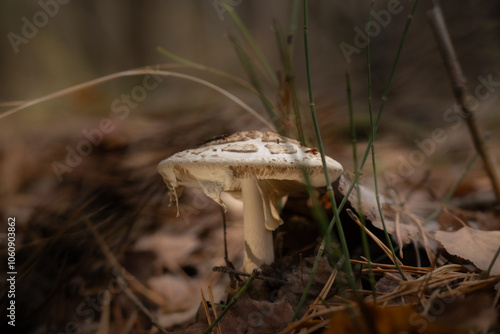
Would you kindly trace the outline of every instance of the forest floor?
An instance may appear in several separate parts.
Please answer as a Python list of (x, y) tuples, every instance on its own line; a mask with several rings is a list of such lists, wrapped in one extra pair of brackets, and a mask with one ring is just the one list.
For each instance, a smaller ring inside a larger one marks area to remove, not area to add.
[[(106, 134), (87, 156), (68, 157), (68, 147), (77, 150), (82, 141), (80, 120), (67, 120), (56, 126), (33, 126), (27, 130), (30, 136), (9, 134), (14, 139), (1, 145), (2, 169), (6, 181), (3, 185), (2, 216), (15, 218), (17, 278), (15, 283), (16, 329), (24, 333), (157, 333), (159, 327), (175, 333), (201, 333), (222, 309), (243, 285), (248, 277), (212, 270), (225, 265), (223, 220), (219, 206), (197, 189), (186, 189), (179, 203), (180, 216), (176, 218), (176, 207), (168, 207), (168, 191), (156, 169), (158, 162), (174, 153), (194, 146), (213, 136), (213, 130), (228, 133), (242, 129), (251, 119), (243, 117), (224, 129), (218, 128), (209, 114), (195, 120), (168, 122), (159, 118), (120, 123), (112, 133)], [(345, 210), (359, 211), (349, 201), (340, 215), (350, 253), (357, 292), (353, 291), (343, 267), (339, 267), (333, 251), (327, 249), (314, 271), (311, 287), (301, 308), (297, 310), (296, 322), (291, 322), (311, 274), (322, 236), (311, 212), (311, 203), (304, 194), (291, 194), (281, 212), (285, 225), (275, 233), (276, 262), (271, 266), (264, 266), (262, 272), (219, 323), (221, 333), (331, 333), (345, 333), (374, 327), (378, 333), (408, 332), (445, 333), (498, 331), (500, 280), (497, 263), (489, 276), (486, 271), (499, 244), (500, 211), (487, 176), (477, 161), (445, 206), (442, 202), (445, 194), (465, 170), (467, 153), (457, 153), (459, 164), (446, 162), (432, 166), (414, 166), (414, 173), (393, 178), (399, 166), (401, 174), (413, 166), (397, 164), (410, 158), (416, 147), (398, 144), (387, 131), (377, 145), (377, 160), (383, 173), (380, 189), (385, 200), (384, 215), (395, 246), (403, 239), (406, 244), (400, 256), (404, 278), (378, 245), (371, 240), (370, 246), (375, 285), (370, 285), (370, 274), (362, 247), (360, 229)], [(228, 259), (237, 269), (241, 265), (243, 249), (242, 204), (228, 197), (227, 228), (226, 232)], [(374, 237), (386, 242), (375, 207), (373, 182), (369, 169), (362, 177), (364, 211)], [(350, 140), (334, 141), (326, 137), (327, 154), (346, 165), (346, 178), (352, 177), (348, 161), (352, 161)], [(332, 216), (325, 190), (320, 190), (319, 198), (331, 220)], [(422, 223), (437, 207), (443, 210), (431, 222)], [(53, 162), (65, 163), (70, 169), (58, 174)], [(437, 241), (437, 230), (450, 233), (450, 239)], [(333, 187), (339, 204), (343, 191), (336, 182)], [(10, 301), (4, 289), (2, 308)], [(91, 129), (99, 120), (90, 120), (86, 129)], [(459, 230), (473, 235), (458, 235)], [(1, 262), (8, 262), (5, 252)]]

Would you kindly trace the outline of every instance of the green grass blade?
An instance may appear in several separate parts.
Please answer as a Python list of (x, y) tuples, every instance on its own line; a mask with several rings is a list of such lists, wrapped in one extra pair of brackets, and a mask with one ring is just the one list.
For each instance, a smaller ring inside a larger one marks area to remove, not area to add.
[(401, 53), (408, 31), (418, 4), (419, 0), (416, 0), (408, 17), (405, 26), (402, 37), (398, 46), (394, 62), (390, 72), (388, 83), (386, 85), (377, 117), (376, 126), (376, 130), (380, 122), (382, 112), (388, 99), (389, 92), (392, 84), (392, 82)]
[[(475, 162), (479, 156), (479, 152), (478, 154), (477, 150), (475, 154), (467, 164), (466, 167), (459, 177), (452, 186), (446, 195), (442, 202), (442, 204), (446, 205), (449, 201), (460, 184), (468, 173)], [(424, 224), (430, 221), (435, 219), (441, 214), (443, 210), (443, 206), (439, 206), (434, 212), (425, 219)]]
[[(371, 60), (370, 49), (371, 40), (369, 34), (367, 36), (366, 57), (367, 61), (368, 93), (368, 105), (371, 128), (371, 153), (375, 192), (376, 202), (386, 241), (391, 252), (396, 266), (401, 276), (405, 280), (407, 280), (406, 276), (400, 266), (390, 237), (385, 224), (385, 220), (380, 200), (377, 172), (375, 149), (375, 131), (376, 133), (375, 123), (373, 119), (372, 96)], [(373, 1), (369, 13), (368, 26), (372, 23), (373, 7)]]
[[(186, 66), (201, 70), (205, 70), (208, 68), (205, 66), (200, 64), (186, 59), (174, 54), (171, 52), (161, 47), (157, 47), (157, 51), (167, 57), (179, 63), (186, 65)], [(224, 74), (225, 76), (225, 73), (218, 71), (216, 71), (220, 74)]]
[[(157, 47), (157, 51), (167, 57), (187, 67), (214, 74), (218, 76), (226, 79), (245, 89), (258, 96), (259, 94), (249, 83), (237, 77), (226, 72), (215, 69), (189, 60), (181, 57), (170, 52), (171, 51), (166, 50), (161, 47)], [(160, 65), (160, 69), (161, 68), (170, 64), (165, 65)]]
[[(276, 124), (278, 118), (277, 115), (277, 109), (266, 97), (261, 90), (259, 91), (254, 87), (246, 81), (225, 72), (200, 64), (186, 59), (176, 55), (160, 47), (156, 48), (160, 53), (173, 60), (177, 62), (190, 68), (193, 68), (202, 71), (208, 72), (224, 78), (249, 91), (254, 94), (260, 99), (274, 124)], [(242, 65), (245, 67), (245, 64)], [(260, 87), (260, 84), (257, 86)]]
[(271, 119), (277, 130), (280, 134), (284, 134), (284, 130), (283, 123), (280, 118), (277, 111), (274, 107), (264, 95), (262, 86), (253, 66), (252, 62), (249, 57), (247, 53), (237, 38), (233, 35), (229, 33), (229, 39), (245, 71), (248, 76), (252, 86), (258, 93), (258, 95), (266, 111)]
[(286, 118), (292, 118), (297, 130), (297, 137), (302, 144), (307, 144), (304, 134), (301, 117), (301, 104), (299, 98), (298, 90), (296, 84), (295, 75), (293, 70), (292, 53), (292, 42), (293, 38), (289, 36), (285, 39), (279, 25), (276, 21), (274, 27), (275, 34), (280, 54), (281, 61), (284, 68), (284, 79), (280, 87), (280, 95), (284, 109)]
[(354, 275), (350, 261), (350, 258), (345, 237), (339, 215), (339, 211), (336, 204), (332, 186), (327, 167), (323, 144), (316, 115), (311, 78), (310, 63), (308, 44), (308, 5), (307, 0), (303, 0), (304, 16), (304, 38), (305, 60), (309, 99), (310, 110), (318, 143), (318, 148), (320, 152), (327, 185), (327, 190), (330, 197), (334, 218), (330, 223), (324, 236), (312, 271), (305, 290), (297, 307), (291, 321), (295, 321), (302, 306), (313, 280), (317, 267), (316, 265), (321, 257), (323, 252), (320, 250), (324, 249), (327, 243), (330, 239), (330, 235), (334, 225), (336, 225), (340, 239), (344, 262), (344, 269), (346, 272), (349, 283), (357, 299), (360, 299), (354, 279)]
[(269, 78), (274, 85), (278, 87), (278, 80), (276, 76), (269, 63), (251, 34), (243, 22), (237, 14), (233, 7), (227, 4), (225, 0), (222, 0), (221, 3), (228, 12), (235, 23), (243, 35), (250, 45), (252, 49), (255, 53), (260, 63), (264, 68)]
[[(374, 133), (377, 130), (380, 120), (383, 109), (389, 93), (392, 81), (399, 59), (400, 54), (410, 25), (418, 3), (420, 1), (416, 0), (408, 17), (402, 37), (400, 42), (398, 48), (393, 66), (391, 70), (389, 80), (386, 86), (379, 111), (375, 124)], [(365, 164), (367, 160), (369, 154), (371, 150), (371, 137), (365, 151), (361, 162), (359, 168), (355, 171), (355, 175), (352, 183), (344, 196), (344, 198), (339, 205), (337, 209), (340, 210), (344, 207), (348, 199), (350, 194), (359, 180), (360, 175)], [(318, 251), (317, 261), (322, 254)], [(296, 311), (293, 319), (295, 320), (296, 316), (298, 312)], [(325, 238), (324, 238), (321, 246), (324, 246)], [(303, 1), (307, 4), (307, 0)], [(317, 120), (316, 125), (317, 127)]]
[[(405, 40), (417, 6), (419, 1), (416, 0), (407, 19), (403, 33), (402, 37), (398, 46), (395, 59), (392, 66), (388, 82), (385, 89), (373, 131), (375, 133), (378, 128), (383, 110), (387, 101), (390, 89), (394, 75)], [(371, 149), (372, 142), (372, 138), (370, 138), (366, 149), (364, 153), (358, 169), (355, 173), (352, 184), (351, 184), (346, 193), (344, 198), (339, 205), (339, 210), (343, 208), (347, 201), (349, 196), (357, 183), (366, 162)]]
[(500, 245), (496, 252), (487, 270), (487, 275), (490, 276), (490, 273), (492, 269), (500, 254)]
[(349, 73), (347, 71), (345, 75), (346, 85), (346, 92), (347, 96), (349, 120), (351, 135), (352, 146), (353, 166), (354, 170), (358, 169), (357, 146), (357, 141), (356, 130), (353, 113), (352, 92)]
[(308, 0), (303, 0), (304, 10), (304, 42), (305, 56), (306, 72), (308, 88), (309, 102), (311, 114), (318, 143), (318, 148), (320, 152), (327, 185), (327, 190), (329, 194), (334, 216), (334, 218), (330, 224), (329, 230), (333, 229), (333, 225), (337, 226), (343, 254), (346, 260), (345, 263), (345, 268), (351, 287), (357, 296), (357, 288), (354, 280), (354, 276), (351, 265), (349, 260), (350, 258), (345, 237), (339, 215), (339, 211), (336, 203), (330, 178), (327, 169), (326, 159), (318, 122), (316, 114), (312, 85), (310, 64), (308, 36)]
[[(366, 222), (361, 203), (362, 203), (361, 193), (358, 184), (356, 188), (358, 206), (358, 210), (359, 219), (363, 227), (361, 230), (361, 237), (364, 255), (368, 261), (369, 276), (369, 280), (371, 288), (373, 300), (376, 302), (375, 277), (373, 271), (371, 256), (368, 243), (368, 239), (364, 228)], [(346, 73), (346, 86), (348, 103), (349, 119), (351, 133), (352, 143), (352, 152), (353, 158), (354, 170), (358, 170), (357, 147), (356, 128), (354, 123), (353, 110), (352, 97), (352, 93), (350, 81), (350, 77), (348, 73)]]

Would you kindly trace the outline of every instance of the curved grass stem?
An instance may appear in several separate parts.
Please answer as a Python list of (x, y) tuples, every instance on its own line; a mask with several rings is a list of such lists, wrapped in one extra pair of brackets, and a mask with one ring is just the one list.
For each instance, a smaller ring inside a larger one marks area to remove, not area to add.
[(17, 107), (0, 114), (0, 119), (1, 119), (20, 111), (37, 104), (48, 101), (77, 92), (77, 91), (98, 85), (115, 79), (121, 77), (156, 74), (162, 76), (169, 76), (183, 79), (198, 83), (214, 90), (220, 93), (242, 107), (246, 111), (262, 122), (266, 126), (270, 129), (275, 129), (274, 125), (267, 120), (248, 105), (240, 99), (226, 90), (210, 82), (187, 74), (169, 71), (159, 70), (155, 70), (149, 67), (142, 68), (119, 72), (96, 79), (80, 84), (46, 95), (42, 97), (25, 102)]
[[(379, 193), (375, 149), (375, 137), (376, 127), (373, 119), (372, 96), (372, 89), (371, 66), (370, 43), (371, 42), (369, 33), (367, 37), (366, 56), (367, 61), (368, 93), (368, 105), (371, 128), (371, 153), (372, 163), (374, 182), (376, 201), (379, 214), (387, 244), (392, 254), (396, 266), (401, 276), (405, 280), (407, 280), (406, 276), (400, 267), (392, 242), (386, 227)], [(370, 26), (373, 13), (373, 1), (372, 3), (368, 23)]]

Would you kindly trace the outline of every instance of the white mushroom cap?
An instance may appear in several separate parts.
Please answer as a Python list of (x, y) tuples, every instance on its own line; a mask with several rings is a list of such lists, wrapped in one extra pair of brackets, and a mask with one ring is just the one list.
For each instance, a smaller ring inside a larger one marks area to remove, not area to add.
[[(226, 207), (220, 198), (221, 191), (232, 192), (241, 192), (240, 179), (246, 179), (292, 181), (284, 186), (274, 182), (277, 189), (286, 188), (294, 182), (305, 184), (302, 168), (307, 171), (312, 186), (316, 187), (325, 186), (326, 182), (322, 166), (321, 156), (316, 150), (301, 146), (299, 142), (268, 131), (264, 133), (254, 130), (236, 133), (223, 139), (213, 141), (199, 148), (186, 150), (175, 154), (161, 162), (157, 168), (171, 191), (171, 201), (177, 202), (178, 192), (182, 192), (182, 187), (201, 187), (207, 195), (224, 207)], [(326, 157), (327, 166), (331, 181), (336, 181), (343, 169), (341, 165), (330, 157)]]
[[(237, 196), (243, 193), (244, 184), (248, 184), (248, 180), (253, 180), (261, 201), (260, 209), (263, 213), (264, 226), (268, 230), (273, 231), (282, 223), (278, 211), (278, 200), (289, 192), (303, 188), (305, 182), (303, 174), (305, 169), (308, 175), (310, 184), (315, 187), (325, 186), (326, 182), (320, 154), (316, 150), (301, 146), (299, 142), (271, 132), (262, 133), (254, 130), (239, 132), (224, 138), (212, 141), (201, 147), (180, 152), (164, 160), (159, 164), (158, 169), (170, 190), (170, 200), (177, 203), (183, 187), (201, 187), (207, 196), (226, 208), (220, 196), (223, 191), (228, 192)], [(331, 181), (336, 180), (343, 170), (341, 164), (326, 156), (328, 171)], [(247, 201), (243, 197), (244, 209)]]

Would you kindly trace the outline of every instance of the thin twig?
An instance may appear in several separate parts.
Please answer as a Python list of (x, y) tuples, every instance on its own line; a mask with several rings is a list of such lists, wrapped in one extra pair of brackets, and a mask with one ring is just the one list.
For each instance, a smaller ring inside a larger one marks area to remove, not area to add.
[(358, 217), (349, 209), (346, 210), (351, 219), (357, 223), (361, 228), (365, 229), (367, 235), (371, 237), (374, 242), (378, 245), (391, 260), (396, 266), (400, 274), (405, 281), (409, 279), (409, 276), (406, 275), (401, 268), (403, 264), (401, 262), (395, 255), (394, 250), (392, 250), (384, 244), (370, 231), (364, 226), (360, 222)]
[(194, 76), (170, 71), (157, 70), (147, 67), (124, 71), (105, 76), (63, 89), (36, 99), (30, 100), (25, 103), (7, 111), (0, 113), (0, 119), (37, 104), (58, 98), (66, 95), (71, 94), (83, 89), (95, 86), (102, 83), (113, 80), (119, 77), (124, 77), (142, 75), (152, 75), (154, 74), (167, 77), (169, 76), (184, 79), (198, 83), (214, 90), (218, 92), (231, 100), (258, 119), (270, 129), (274, 129), (274, 125), (272, 124), (248, 105), (234, 95), (222, 88), (212, 83)]
[[(224, 252), (224, 258), (226, 266), (231, 269), (236, 271), (234, 266), (230, 260), (229, 261), (227, 246), (227, 223), (225, 211), (223, 207), (221, 205), (220, 209), (222, 217), (223, 222), (223, 226)], [(236, 282), (234, 281), (242, 282), (242, 280), (239, 276), (239, 274), (231, 273), (230, 278), (230, 284), (231, 288), (236, 286)]]
[(467, 102), (473, 99), (468, 90), (466, 83), (466, 79), (463, 73), (447, 28), (441, 9), (437, 0), (435, 0), (433, 9), (428, 12), (433, 30), (445, 65), (449, 75), (454, 96), (458, 104), (460, 105), (474, 145), (483, 160), (486, 171), (491, 181), (496, 198), (500, 202), (500, 178), (481, 131), (477, 123), (474, 111), (469, 106)]
[(224, 209), (221, 205), (220, 207), (220, 210), (222, 215), (223, 225), (223, 230), (224, 250), (224, 259), (227, 267), (232, 267), (232, 265), (229, 260), (227, 246), (227, 231), (226, 217)]
[(114, 275), (116, 275), (121, 287), (122, 287), (125, 294), (149, 319), (154, 326), (158, 328), (161, 333), (167, 334), (167, 332), (159, 323), (155, 316), (150, 313), (149, 311), (139, 299), (128, 287), (125, 278), (122, 276), (123, 268), (118, 261), (111, 251), (106, 243), (103, 238), (90, 221), (89, 219), (84, 219), (85, 222), (88, 228), (92, 233), (108, 263), (114, 271)]
[(201, 287), (200, 291), (201, 297), (201, 303), (204, 309), (205, 314), (207, 319), (207, 322), (209, 326), (212, 324), (210, 314), (208, 307), (208, 305), (206, 299), (204, 295), (203, 289)]
[(489, 277), (492, 267), (493, 269), (493, 266), (497, 260), (500, 254), (500, 245), (496, 252), (487, 270), (487, 274)]
[[(221, 266), (216, 266), (211, 269), (215, 272), (219, 272), (231, 274), (231, 275), (242, 276), (250, 277), (252, 275), (247, 273), (236, 270), (234, 268)], [(279, 279), (266, 276), (259, 275), (256, 279), (264, 280), (277, 283), (284, 284), (288, 283), (287, 281)]]
[[(208, 285), (208, 291), (209, 297), (212, 307), (214, 316), (217, 318), (218, 317), (217, 312), (217, 307), (215, 306), (215, 302), (213, 294), (213, 291), (210, 285)], [(220, 326), (220, 324), (217, 324), (217, 332), (218, 334), (222, 334)]]
[(446, 195), (441, 203), (441, 205), (430, 215), (425, 219), (425, 223), (435, 219), (440, 215), (443, 210), (444, 205), (447, 205), (450, 200), (458, 187), (465, 177), (470, 170), (472, 166), (475, 162), (478, 156), (478, 152), (476, 152), (476, 154), (472, 157), (459, 177), (452, 186)]

